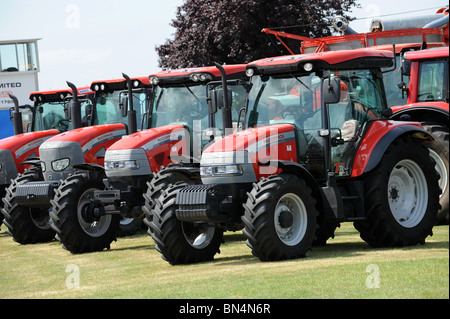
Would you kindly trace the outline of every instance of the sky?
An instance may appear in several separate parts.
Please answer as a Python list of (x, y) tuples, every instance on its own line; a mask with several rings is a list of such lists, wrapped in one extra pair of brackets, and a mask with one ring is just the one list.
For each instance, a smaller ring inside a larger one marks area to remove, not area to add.
[[(146, 76), (159, 71), (157, 54), (155, 48), (174, 36), (175, 29), (169, 25), (176, 16), (177, 7), (183, 4), (184, 0), (165, 0), (161, 1), (137, 0), (0, 0), (0, 41), (41, 38), (38, 42), (40, 69), (38, 77), (40, 90), (67, 88), (66, 80), (78, 86), (89, 86), (92, 81), (116, 78), (121, 78), (122, 71), (130, 76)], [(426, 1), (412, 0), (356, 0), (361, 5), (361, 9), (353, 8), (350, 14), (358, 19), (349, 25), (358, 32), (366, 32), (373, 17), (386, 16), (385, 20), (394, 18), (387, 15), (407, 12), (411, 13), (398, 15), (400, 17), (434, 14), (438, 8), (448, 5), (448, 0), (430, 0)]]

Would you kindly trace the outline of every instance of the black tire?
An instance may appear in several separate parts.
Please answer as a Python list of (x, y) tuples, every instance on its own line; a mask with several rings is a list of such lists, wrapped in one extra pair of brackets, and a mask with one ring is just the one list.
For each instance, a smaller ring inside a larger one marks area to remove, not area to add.
[[(198, 263), (213, 260), (216, 253), (221, 253), (219, 248), (223, 240), (223, 230), (219, 228), (209, 226), (205, 223), (191, 223), (178, 220), (176, 216), (177, 205), (175, 203), (176, 195), (180, 189), (189, 184), (186, 182), (180, 182), (174, 185), (170, 185), (166, 190), (162, 190), (160, 196), (156, 201), (151, 222), (149, 224), (149, 233), (156, 244), (156, 250), (162, 254), (162, 258), (173, 265)], [(197, 244), (193, 238), (200, 238), (202, 234), (206, 234), (206, 240)]]
[[(0, 185), (0, 199), (1, 197), (0, 204), (0, 213), (2, 210), (4, 205), (3, 204), (3, 198), (4, 198), (6, 194), (6, 190), (8, 186), (9, 185)], [(0, 214), (0, 229), (1, 231), (1, 226), (3, 222), (3, 214)]]
[(316, 247), (325, 246), (328, 239), (336, 237), (335, 236), (335, 232), (338, 227), (340, 227), (340, 223), (338, 222), (331, 222), (323, 221), (325, 222), (319, 223), (319, 226), (316, 231), (316, 237), (312, 245)]
[(21, 244), (32, 244), (48, 242), (52, 240), (55, 236), (55, 232), (50, 226), (49, 207), (30, 207), (20, 206), (16, 203), (15, 196), (17, 186), (25, 183), (43, 180), (42, 172), (38, 169), (31, 169), (21, 174), (19, 174), (17, 178), (13, 180), (10, 185), (6, 190), (6, 194), (3, 200), (3, 205), (2, 212), (4, 216), (4, 223), (8, 228), (7, 233), (13, 237), (13, 240)]
[(436, 168), (440, 175), (439, 183), (442, 190), (442, 193), (440, 197), (440, 202), (441, 208), (438, 212), (437, 217), (437, 225), (449, 225), (449, 131), (448, 127), (437, 124), (424, 122), (426, 123), (422, 123), (423, 127), (434, 137), (434, 141), (424, 143), (430, 150), (430, 154), (436, 162)]
[(253, 188), (248, 195), (248, 199), (244, 206), (245, 212), (242, 218), (245, 227), (243, 232), (247, 238), (247, 245), (252, 249), (252, 253), (262, 261), (272, 261), (299, 258), (306, 256), (307, 251), (311, 249), (316, 234), (318, 212), (315, 199), (310, 188), (302, 178), (288, 174), (272, 175), (254, 184)]
[(52, 219), (52, 226), (57, 233), (56, 238), (61, 242), (63, 247), (73, 253), (84, 253), (98, 251), (105, 249), (110, 249), (110, 245), (112, 241), (116, 240), (116, 234), (118, 230), (120, 221), (120, 215), (108, 215), (95, 218), (85, 210), (93, 200), (92, 195), (92, 191), (104, 189), (101, 176), (94, 176), (87, 173), (80, 172), (70, 176), (56, 189), (54, 198), (51, 202), (53, 208), (50, 215)]
[(145, 203), (143, 207), (143, 211), (145, 215), (144, 224), (148, 226), (149, 233), (152, 230), (149, 226), (152, 220), (152, 211), (155, 205), (155, 199), (159, 198), (162, 189), (167, 189), (170, 184), (174, 184), (180, 181), (185, 181), (189, 179), (186, 175), (179, 172), (171, 171), (167, 171), (163, 169), (156, 174), (147, 184), (147, 192), (143, 195)]
[(135, 234), (140, 230), (142, 229), (143, 219), (143, 217), (131, 218), (122, 217), (120, 221), (119, 228), (117, 233), (117, 237), (122, 237), (131, 236)]
[(364, 177), (365, 205), (366, 219), (354, 223), (355, 228), (359, 231), (362, 239), (374, 247), (400, 247), (425, 243), (425, 238), (432, 234), (432, 229), (436, 220), (436, 215), (439, 208), (439, 201), (440, 189), (438, 185), (438, 175), (435, 170), (433, 161), (429, 156), (428, 148), (415, 139), (408, 137), (400, 137), (392, 143), (383, 156), (378, 166)]

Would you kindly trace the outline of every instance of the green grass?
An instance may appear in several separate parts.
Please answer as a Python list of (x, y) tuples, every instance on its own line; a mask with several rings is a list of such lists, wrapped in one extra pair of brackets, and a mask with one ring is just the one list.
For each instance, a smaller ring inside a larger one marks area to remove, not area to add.
[[(16, 243), (6, 233), (4, 224), (0, 233), (0, 298), (172, 298), (225, 298), (229, 299), (238, 298), (302, 298), (398, 298), (402, 299), (421, 298), (449, 298), (449, 226), (435, 226), (434, 236), (428, 238), (425, 245), (395, 249), (374, 249), (361, 240), (358, 233), (350, 223), (343, 224), (326, 247), (315, 248), (309, 252), (307, 258), (280, 262), (261, 262), (252, 255), (241, 232), (224, 234), (226, 242), (221, 248), (221, 252), (213, 262), (182, 266), (172, 266), (165, 262), (154, 248), (154, 241), (144, 232), (131, 237), (120, 238), (112, 244), (109, 251), (79, 255), (73, 255), (61, 248), (59, 242), (22, 246)], [(66, 267), (73, 264), (79, 268), (79, 288), (68, 289), (66, 279), (74, 273), (66, 272)], [(376, 265), (379, 270), (379, 288), (367, 288), (366, 279), (373, 273), (365, 271), (369, 265)]]

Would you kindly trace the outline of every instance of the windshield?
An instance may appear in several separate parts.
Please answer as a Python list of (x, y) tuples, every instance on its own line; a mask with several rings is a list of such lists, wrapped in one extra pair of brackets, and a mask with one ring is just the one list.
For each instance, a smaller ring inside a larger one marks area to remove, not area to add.
[(419, 72), (420, 76), (419, 81), (417, 101), (419, 102), (430, 101), (443, 101), (448, 100), (448, 87), (449, 83), (448, 68), (448, 61), (431, 61), (429, 62), (422, 62), (420, 65), (420, 70)]
[[(299, 128), (318, 129), (327, 127), (326, 123), (322, 124), (321, 117), (316, 115), (322, 106), (322, 97), (321, 92), (323, 79), (314, 73), (304, 75), (290, 75), (263, 77), (252, 77), (253, 86), (249, 94), (248, 110), (246, 119), (247, 127), (265, 126), (270, 124), (285, 123), (296, 124)], [(381, 80), (374, 76), (374, 72), (367, 70), (352, 70), (350, 71), (336, 71), (331, 73), (329, 77), (339, 77), (341, 85), (341, 94), (339, 102), (330, 106), (330, 127), (334, 127), (345, 120), (352, 119), (356, 120), (362, 124), (367, 120), (381, 119), (381, 111), (387, 108), (386, 101)]]
[(194, 126), (193, 120), (200, 120), (202, 124), (202, 127), (208, 127), (208, 117), (209, 113), (206, 98), (206, 85), (195, 85), (191, 86), (183, 85), (182, 86), (170, 87), (161, 87), (159, 85), (156, 89), (152, 108), (151, 127), (158, 127), (170, 124), (179, 124), (184, 125), (192, 129)]
[[(246, 116), (247, 128), (285, 123), (295, 125), (298, 138), (299, 162), (307, 167), (310, 172), (318, 179), (325, 179), (324, 155), (325, 149), (324, 139), (319, 136), (319, 131), (326, 128), (330, 130), (331, 138), (340, 141), (339, 146), (333, 146), (330, 165), (339, 165), (340, 175), (346, 175), (350, 173), (351, 156), (349, 156), (349, 152), (357, 141), (360, 133), (367, 122), (383, 118), (382, 111), (387, 108), (382, 81), (373, 70), (347, 70), (330, 72), (326, 77), (337, 77), (340, 81), (340, 100), (324, 108), (322, 95), (323, 79), (317, 73), (270, 76), (256, 76), (252, 78), (252, 88), (249, 93), (248, 110)], [(326, 108), (328, 114), (322, 114)]]
[[(305, 76), (284, 75), (286, 76), (256, 77), (252, 78), (252, 88), (249, 94), (248, 109), (246, 122), (248, 127), (262, 126), (279, 123), (293, 123), (302, 121), (302, 118), (306, 118), (306, 114), (314, 111), (320, 108), (320, 93), (321, 79), (313, 73)], [(321, 123), (317, 123), (318, 127)]]
[[(64, 100), (66, 101), (54, 102), (50, 102), (44, 103), (37, 105), (36, 110), (33, 121), (33, 130), (36, 131), (47, 130), (52, 129), (56, 129), (60, 132), (64, 132), (68, 130), (71, 125), (71, 121), (65, 119), (65, 114), (64, 107), (69, 104), (70, 100)], [(81, 109), (81, 114), (85, 114), (86, 105), (91, 104), (91, 100), (82, 100)]]
[[(128, 124), (128, 120), (129, 112), (127, 112), (127, 116), (122, 117), (119, 105), (120, 103), (120, 99), (128, 95), (128, 91), (115, 91), (111, 93), (103, 92), (96, 94), (96, 109), (97, 115), (94, 121), (94, 125), (107, 124), (122, 123), (126, 125)], [(146, 119), (144, 115), (146, 112), (150, 95), (150, 94), (146, 89), (138, 91), (133, 91), (133, 108), (136, 112), (137, 124), (137, 129), (140, 130), (147, 127), (146, 124)], [(129, 109), (129, 104), (125, 106)]]
[[(397, 62), (397, 69), (393, 71), (387, 72), (383, 74), (383, 79), (384, 85), (386, 92), (386, 96), (389, 107), (394, 106), (406, 104), (407, 99), (407, 95), (398, 87), (398, 83), (403, 81), (406, 87), (409, 87), (409, 82), (410, 80), (409, 75), (402, 75), (401, 56), (397, 55), (396, 58)], [(387, 70), (386, 68), (382, 71)]]
[(96, 94), (96, 109), (97, 115), (95, 118), (94, 123), (95, 125), (120, 123), (127, 124), (127, 118), (121, 117), (121, 112), (119, 106), (119, 91), (115, 91), (111, 93), (103, 92)]

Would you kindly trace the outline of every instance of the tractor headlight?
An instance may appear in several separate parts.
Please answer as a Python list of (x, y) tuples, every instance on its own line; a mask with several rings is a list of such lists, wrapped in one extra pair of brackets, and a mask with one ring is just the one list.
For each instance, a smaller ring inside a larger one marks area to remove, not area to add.
[(105, 161), (104, 166), (106, 171), (107, 170), (111, 170), (130, 169), (139, 169), (140, 166), (139, 165), (138, 161), (134, 160), (122, 160), (118, 161)]
[(241, 175), (244, 173), (240, 164), (228, 164), (226, 165), (202, 166), (200, 169), (201, 176), (236, 176)]
[(212, 80), (212, 76), (210, 74), (204, 73), (193, 73), (195, 74), (191, 74), (189, 77), (190, 80), (196, 82), (201, 81), (203, 82), (208, 80)]
[(159, 84), (159, 78), (157, 77), (150, 77), (150, 79), (149, 79), (152, 85), (156, 85), (155, 86)]
[(62, 171), (68, 167), (70, 163), (70, 159), (68, 158), (63, 158), (65, 159), (56, 160), (51, 162), (52, 168), (55, 171)]

